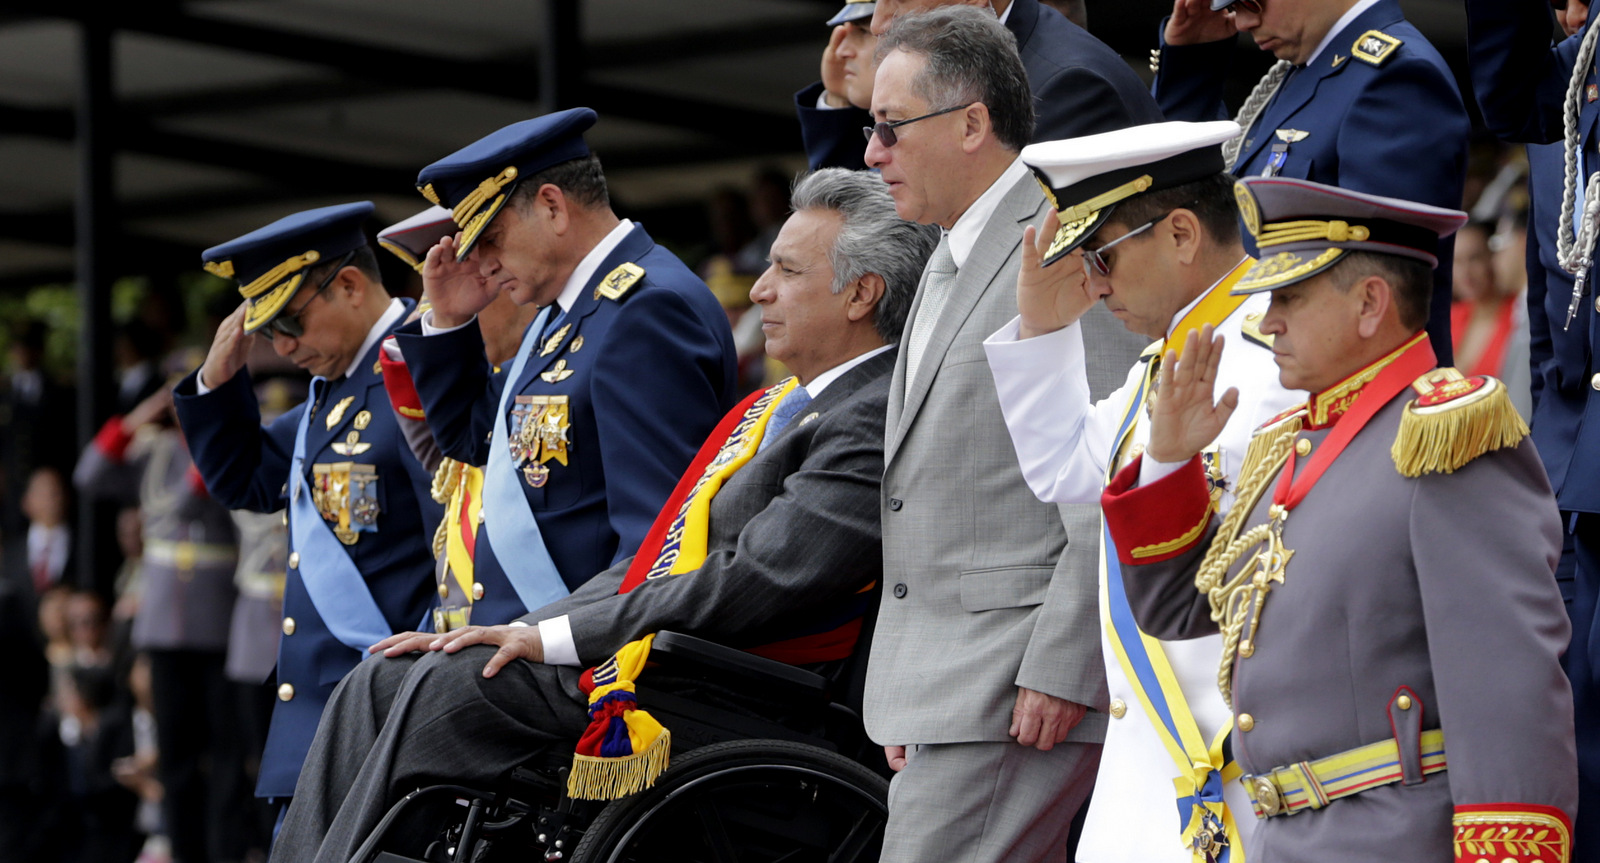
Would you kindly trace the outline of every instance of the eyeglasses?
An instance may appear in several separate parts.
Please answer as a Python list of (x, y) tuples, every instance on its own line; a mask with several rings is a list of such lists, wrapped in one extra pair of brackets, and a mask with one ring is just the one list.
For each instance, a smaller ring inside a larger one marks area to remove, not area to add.
[(323, 279), (309, 300), (294, 313), (280, 313), (261, 328), (261, 332), (270, 337), (277, 333), (292, 338), (301, 338), (305, 331), (300, 319), (304, 312), (327, 288), (335, 277), (354, 256), (355, 250), (344, 255)]
[(884, 147), (892, 147), (896, 144), (898, 139), (894, 129), (926, 119), (939, 116), (970, 107), (974, 102), (970, 102), (965, 104), (948, 108), (912, 118), (894, 122), (879, 122), (872, 126), (862, 128), (864, 137), (870, 142), (875, 133)]
[(1098, 273), (1101, 277), (1109, 276), (1112, 264), (1104, 257), (1105, 253), (1123, 241), (1149, 230), (1169, 216), (1178, 209), (1184, 209), (1194, 206), (1195, 201), (1167, 212), (1096, 249), (1081, 248), (1084, 269), (1086, 277)]
[(1231, 14), (1241, 9), (1255, 15), (1262, 15), (1264, 7), (1262, 0), (1233, 0), (1235, 1), (1223, 9), (1224, 13)]

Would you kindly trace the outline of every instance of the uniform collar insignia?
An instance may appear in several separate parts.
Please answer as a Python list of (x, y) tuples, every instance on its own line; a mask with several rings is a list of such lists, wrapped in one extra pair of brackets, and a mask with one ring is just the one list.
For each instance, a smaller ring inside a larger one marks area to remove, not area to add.
[(1426, 332), (1414, 336), (1395, 350), (1329, 388), (1313, 395), (1309, 401), (1305, 427), (1310, 430), (1325, 428), (1336, 423), (1356, 400), (1365, 386), (1373, 381), (1384, 368), (1391, 364), (1421, 339), (1427, 339)]

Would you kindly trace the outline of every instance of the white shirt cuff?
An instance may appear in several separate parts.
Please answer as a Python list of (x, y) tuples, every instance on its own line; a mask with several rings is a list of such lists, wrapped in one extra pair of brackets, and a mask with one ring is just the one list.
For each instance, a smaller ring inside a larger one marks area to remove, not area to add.
[(420, 321), (421, 327), (424, 337), (452, 332), (475, 322), (476, 315), (467, 322), (457, 326), (445, 328), (436, 326), (432, 324), (434, 310), (430, 308), (422, 314)]
[(1158, 462), (1146, 454), (1141, 458), (1139, 478), (1139, 486), (1146, 486), (1158, 481), (1174, 473), (1185, 465), (1188, 461), (1173, 463)]
[(541, 620), (538, 625), (544, 653), (544, 664), (551, 665), (577, 667), (580, 663), (571, 631), (569, 618), (566, 614), (553, 618)]
[(819, 94), (816, 101), (816, 108), (822, 110), (844, 110), (844, 107), (837, 107), (827, 103), (826, 98), (827, 92), (824, 88)]
[(207, 386), (203, 379), (203, 371), (196, 373), (195, 379), (196, 383), (196, 391), (197, 395), (202, 396), (207, 394), (212, 391), (211, 387)]

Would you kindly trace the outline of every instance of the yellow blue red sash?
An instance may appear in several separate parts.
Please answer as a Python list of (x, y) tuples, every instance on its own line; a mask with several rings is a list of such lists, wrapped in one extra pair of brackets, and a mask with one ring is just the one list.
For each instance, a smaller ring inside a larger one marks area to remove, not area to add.
[[(1159, 641), (1139, 630), (1129, 607), (1112, 536), (1103, 519), (1100, 557), (1102, 625), (1118, 662), (1179, 772), (1174, 781), (1183, 842), (1191, 849), (1195, 863), (1241, 863), (1245, 857), (1236, 822), (1223, 797), (1223, 784), (1240, 776), (1240, 767), (1229, 758), (1226, 742), (1233, 726), (1230, 719), (1207, 744), (1187, 703), (1187, 699)], [(1230, 288), (1253, 262), (1248, 258), (1218, 284), (1181, 320), (1165, 343), (1180, 354), (1188, 332), (1206, 324), (1219, 325), (1248, 298), (1231, 296)], [(1152, 360), (1126, 408), (1111, 448), (1106, 480), (1116, 472), (1117, 460), (1155, 383), (1156, 365)]]

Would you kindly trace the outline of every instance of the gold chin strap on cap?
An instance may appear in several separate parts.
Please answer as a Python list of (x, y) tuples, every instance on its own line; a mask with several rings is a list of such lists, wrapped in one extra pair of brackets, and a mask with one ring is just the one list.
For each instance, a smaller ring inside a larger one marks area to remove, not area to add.
[(1293, 242), (1327, 241), (1334, 242), (1359, 242), (1367, 240), (1371, 234), (1369, 228), (1359, 225), (1351, 225), (1343, 221), (1300, 220), (1263, 225), (1257, 236), (1257, 245), (1263, 248)]
[[(311, 250), (291, 258), (249, 283), (239, 287), (240, 294), (246, 299), (253, 299), (271, 289), (290, 276), (320, 260), (320, 253), (315, 250)], [(207, 270), (216, 273), (208, 264)], [(231, 272), (231, 261), (227, 268)]]
[(505, 169), (497, 175), (484, 180), (480, 185), (459, 202), (452, 210), (452, 216), (455, 222), (464, 229), (477, 211), (486, 202), (498, 195), (505, 186), (517, 178), (518, 170), (513, 166)]
[(1080, 220), (1095, 213), (1101, 209), (1149, 189), (1153, 182), (1153, 178), (1148, 173), (1086, 201), (1059, 212), (1059, 220), (1064, 223)]

